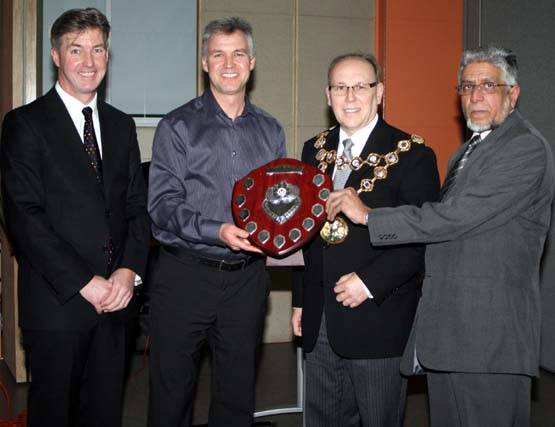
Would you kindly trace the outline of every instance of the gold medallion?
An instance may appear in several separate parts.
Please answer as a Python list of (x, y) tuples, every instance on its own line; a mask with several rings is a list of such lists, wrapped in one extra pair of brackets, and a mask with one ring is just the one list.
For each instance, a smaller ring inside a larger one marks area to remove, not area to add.
[[(373, 169), (372, 178), (367, 178), (361, 179), (357, 193), (372, 192), (375, 186), (378, 181), (387, 179), (389, 168), (400, 162), (400, 153), (409, 151), (414, 144), (424, 145), (424, 139), (417, 135), (411, 135), (410, 139), (398, 141), (397, 146), (395, 150), (387, 153), (369, 153), (365, 159), (358, 156), (350, 160), (342, 156), (337, 156), (336, 150), (330, 150), (326, 147), (327, 137), (333, 128), (331, 128), (317, 135), (314, 145), (316, 151), (316, 160), (318, 163), (318, 168), (322, 173), (326, 173), (328, 166), (333, 165), (339, 170), (349, 168), (353, 171), (357, 171), (366, 165)], [(332, 222), (325, 222), (320, 232), (321, 237), (329, 244), (338, 244), (343, 242), (347, 237), (349, 230), (348, 223), (342, 218), (338, 217)]]
[(339, 244), (343, 242), (346, 238), (348, 234), (349, 230), (348, 224), (344, 219), (340, 217), (336, 217), (333, 222), (326, 221), (320, 231), (320, 236), (329, 244)]

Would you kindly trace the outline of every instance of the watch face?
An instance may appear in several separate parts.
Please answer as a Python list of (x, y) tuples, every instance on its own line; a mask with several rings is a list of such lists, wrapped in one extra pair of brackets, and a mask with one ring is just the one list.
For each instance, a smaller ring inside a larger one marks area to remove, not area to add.
[(325, 221), (325, 204), (332, 190), (332, 182), (330, 176), (322, 173), (318, 168), (294, 159), (279, 159), (262, 166), (252, 171), (235, 184), (232, 201), (232, 209), (234, 220), (237, 226), (249, 232), (249, 241), (273, 257), (282, 257), (303, 245), (317, 233)]

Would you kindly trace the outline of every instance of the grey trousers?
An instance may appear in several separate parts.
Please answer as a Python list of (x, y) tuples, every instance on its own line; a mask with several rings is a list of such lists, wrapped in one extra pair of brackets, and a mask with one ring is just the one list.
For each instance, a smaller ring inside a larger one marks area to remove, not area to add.
[(401, 427), (406, 398), (406, 379), (402, 377), (399, 370), (400, 358), (368, 359), (350, 359), (341, 357), (334, 352), (328, 341), (324, 317), (323, 315), (318, 339), (314, 349), (306, 355), (306, 365), (305, 427)]
[(526, 427), (530, 425), (530, 403), (531, 377), (523, 375), (432, 372), (426, 370), (430, 407), (431, 427)]

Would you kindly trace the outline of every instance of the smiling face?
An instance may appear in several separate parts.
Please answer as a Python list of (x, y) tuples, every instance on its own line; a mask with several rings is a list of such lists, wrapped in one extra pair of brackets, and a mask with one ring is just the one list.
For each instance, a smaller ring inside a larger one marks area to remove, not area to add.
[[(476, 88), (468, 95), (461, 95), (461, 104), (463, 113), (467, 121), (467, 127), (474, 132), (482, 132), (499, 126), (506, 118), (515, 107), (520, 91), (519, 85), (510, 87), (504, 86), (499, 86), (495, 88), (495, 92), (490, 94), (484, 93)], [(491, 82), (501, 84), (505, 83), (501, 69), (487, 62), (475, 62), (467, 65), (464, 69), (461, 76), (461, 84), (467, 83), (474, 84), (478, 84), (486, 82)]]
[(207, 43), (207, 56), (202, 58), (202, 66), (204, 71), (208, 73), (211, 91), (218, 100), (218, 96), (237, 96), (244, 97), (247, 83), (251, 72), (254, 68), (255, 64), (255, 58), (249, 56), (249, 49), (246, 36), (242, 31), (236, 31), (230, 34), (220, 33), (215, 33), (211, 35)]
[(58, 69), (58, 82), (65, 91), (85, 104), (92, 100), (106, 72), (108, 60), (108, 53), (102, 32), (98, 29), (89, 29), (82, 32), (71, 32), (63, 35), (60, 47), (51, 49), (51, 56)]
[[(337, 94), (330, 92), (329, 88), (326, 88), (326, 95), (328, 104), (332, 109), (336, 119), (344, 131), (350, 136), (357, 131), (370, 123), (376, 115), (383, 96), (383, 84), (379, 83), (374, 87), (365, 92), (355, 94), (352, 89), (348, 89), (345, 95)], [(373, 68), (366, 60), (358, 58), (346, 58), (335, 65), (330, 74), (329, 84), (333, 86), (343, 85), (344, 86), (353, 86), (359, 84), (366, 84), (376, 82), (376, 75)]]

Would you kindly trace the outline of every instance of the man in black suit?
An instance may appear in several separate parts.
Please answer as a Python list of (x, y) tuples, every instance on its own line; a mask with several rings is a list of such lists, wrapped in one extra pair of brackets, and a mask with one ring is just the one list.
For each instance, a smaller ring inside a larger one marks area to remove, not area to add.
[(7, 113), (3, 125), (1, 150), (2, 190), (5, 218), (19, 265), (19, 319), (32, 378), (29, 391), (28, 426), (119, 426), (121, 422), (122, 387), (124, 378), (126, 331), (129, 322), (135, 279), (142, 275), (148, 249), (149, 231), (146, 210), (146, 191), (140, 167), (140, 157), (133, 119), (97, 98), (97, 88), (105, 75), (108, 59), (107, 43), (110, 27), (106, 17), (95, 8), (68, 10), (54, 22), (51, 32), (51, 56), (59, 72), (55, 87), (36, 101)]
[[(367, 229), (345, 220), (330, 228), (325, 240), (319, 236), (304, 249), (306, 269), (295, 277), (292, 323), (295, 335), (301, 336), (306, 356), (306, 399), (305, 418), (307, 426), (401, 426), (407, 385), (399, 371), (400, 357), (405, 346), (412, 323), (419, 295), (423, 269), (423, 246), (376, 248), (370, 244)], [(305, 143), (302, 156), (304, 162), (311, 163), (333, 176), (334, 190), (353, 186), (364, 204), (371, 206), (419, 205), (438, 198), (439, 182), (434, 152), (423, 145), (422, 138), (409, 135), (387, 124), (377, 113), (384, 89), (379, 79), (378, 64), (373, 56), (347, 53), (334, 59), (329, 68), (326, 96), (340, 126), (324, 132)]]

